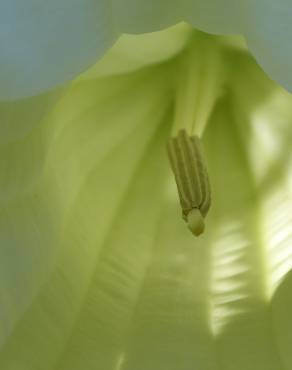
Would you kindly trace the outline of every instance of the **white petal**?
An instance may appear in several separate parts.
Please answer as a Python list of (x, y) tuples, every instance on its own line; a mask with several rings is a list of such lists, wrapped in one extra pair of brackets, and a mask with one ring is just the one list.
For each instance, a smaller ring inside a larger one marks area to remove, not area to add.
[(225, 34), (230, 33), (237, 34), (241, 33), (244, 10), (244, 1), (226, 0), (186, 0), (187, 5), (184, 11), (184, 19), (197, 28), (206, 32), (218, 34)]
[(255, 1), (250, 4), (249, 13), (245, 28), (245, 34), (247, 38), (249, 47), (259, 63), (269, 75), (273, 79), (292, 92), (292, 45), (291, 41), (292, 37), (292, 6), (290, 0), (285, 0), (277, 1), (269, 0), (267, 1)]
[(155, 31), (170, 26), (183, 20), (183, 14), (181, 8), (181, 3), (176, 0), (122, 0), (113, 0), (113, 8), (115, 16), (115, 21), (120, 31), (126, 33), (141, 33)]
[(1, 0), (0, 5), (0, 99), (7, 100), (39, 94), (55, 86), (70, 80), (89, 66), (110, 46), (115, 38), (115, 33), (111, 13), (110, 3), (106, 0), (42, 0), (38, 1), (30, 0)]
[(106, 0), (65, 0), (39, 1), (3, 0), (0, 5), (0, 100), (9, 100), (38, 94), (70, 80), (90, 66), (111, 46), (119, 32), (139, 33), (158, 30), (185, 19), (199, 29), (213, 33), (241, 33), (246, 35), (251, 49), (259, 62), (271, 77), (287, 88), (292, 90), (292, 80), (290, 69), (292, 51), (291, 42), (291, 6), (288, 0), (278, 2), (266, 1), (235, 2), (230, 0), (211, 1), (175, 0), (146, 1), (140, 0), (114, 0), (112, 5)]

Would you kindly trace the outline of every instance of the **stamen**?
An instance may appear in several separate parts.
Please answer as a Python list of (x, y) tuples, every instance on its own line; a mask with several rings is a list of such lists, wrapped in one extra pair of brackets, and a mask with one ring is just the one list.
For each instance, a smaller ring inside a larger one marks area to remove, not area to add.
[(211, 201), (209, 181), (207, 171), (203, 159), (200, 139), (196, 136), (189, 136), (186, 131), (183, 129), (179, 131), (177, 136), (170, 139), (167, 146), (169, 158), (176, 182), (182, 210), (182, 217), (188, 224), (188, 226), (195, 236), (199, 236), (204, 230), (204, 218), (209, 210)]
[(225, 76), (221, 45), (214, 42), (213, 38), (203, 37), (197, 32), (192, 43), (182, 56), (177, 73), (176, 95), (172, 133), (172, 137), (168, 144), (168, 155), (175, 178), (179, 195), (183, 218), (194, 235), (199, 236), (204, 230), (204, 220), (210, 207), (210, 185), (206, 167), (203, 158), (200, 138), (206, 127), (218, 99), (222, 92)]

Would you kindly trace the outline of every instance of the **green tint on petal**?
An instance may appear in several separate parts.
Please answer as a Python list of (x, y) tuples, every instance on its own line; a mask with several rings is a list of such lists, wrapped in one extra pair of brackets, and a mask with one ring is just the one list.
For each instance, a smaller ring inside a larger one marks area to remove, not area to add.
[[(114, 320), (111, 314), (108, 298), (104, 296), (103, 289), (108, 290), (116, 281), (115, 263), (121, 263), (121, 278), (127, 279), (118, 289), (122, 296), (113, 294), (114, 306), (123, 304), (126, 310), (131, 308), (139, 287), (140, 271), (147, 262), (141, 253), (143, 239), (146, 253), (150, 246), (149, 241), (154, 237), (157, 223), (153, 213), (157, 203), (151, 203), (152, 193), (147, 190), (146, 178), (153, 186), (153, 191), (157, 191), (157, 183), (153, 183), (153, 175), (157, 181), (159, 175), (163, 180), (159, 165), (154, 175), (150, 170), (157, 161), (156, 156), (149, 164), (150, 168), (144, 176), (144, 164), (148, 164), (148, 154), (156, 147), (162, 150), (160, 164), (165, 167), (163, 141), (167, 133), (157, 142), (156, 136), (169, 115), (169, 90), (167, 81), (168, 75), (160, 68), (141, 75), (126, 76), (121, 78), (82, 82), (60, 101), (56, 110), (52, 115), (48, 137), (51, 141), (47, 151), (46, 164), (42, 178), (32, 191), (30, 196), (22, 197), (23, 206), (28, 211), (33, 209), (32, 198), (36, 200), (39, 209), (44, 215), (36, 214), (37, 220), (26, 215), (29, 223), (25, 230), (35, 242), (26, 244), (20, 209), (10, 207), (9, 211), (15, 214), (15, 221), (3, 217), (3, 229), (7, 228), (8, 221), (14, 227), (18, 240), (7, 237), (1, 242), (7, 244), (1, 253), (11, 253), (12, 262), (7, 261), (7, 272), (0, 281), (5, 282), (1, 289), (7, 288), (8, 301), (15, 302), (15, 310), (7, 309), (8, 317), (2, 316), (4, 323), (11, 322), (10, 327), (2, 335), (2, 348), (0, 364), (7, 369), (24, 368), (34, 368), (51, 369), (55, 366), (61, 369), (71, 368), (71, 352), (75, 345), (75, 337), (81, 335), (78, 323), (80, 318), (88, 318), (88, 309), (93, 308), (93, 314), (99, 315), (103, 338), (109, 328), (104, 318), (105, 313), (118, 325), (126, 325), (123, 315)], [(136, 227), (138, 238), (133, 247), (139, 246), (136, 251), (141, 260), (141, 266), (133, 259), (133, 279), (129, 264), (127, 250), (127, 241)], [(117, 233), (113, 248), (121, 253), (120, 257), (109, 254), (110, 261), (103, 267), (101, 256), (110, 248), (111, 239)], [(142, 211), (139, 219), (128, 203), (132, 198), (133, 192), (138, 192), (136, 197), (142, 198), (140, 203), (132, 203)], [(34, 243), (40, 243), (50, 254), (51, 258), (44, 256), (39, 248), (39, 263), (35, 255)], [(45, 237), (40, 240), (38, 235), (45, 235), (39, 223), (47, 223), (51, 245), (46, 245)], [(33, 273), (31, 266), (35, 263), (46, 277), (45, 285), (38, 272)], [(119, 231), (119, 222), (126, 223), (123, 239)], [(39, 284), (43, 285), (34, 296), (28, 293)], [(80, 368), (83, 361), (78, 357), (74, 368)], [(14, 264), (19, 257), (21, 264), (17, 270), (13, 269)], [(87, 303), (93, 299), (92, 292), (97, 298), (98, 304)], [(53, 230), (49, 228), (53, 220), (59, 227)], [(20, 252), (24, 248), (26, 259), (21, 259)], [(81, 336), (78, 342), (81, 352), (75, 352), (82, 356), (83, 349), (80, 345)], [(34, 346), (39, 356), (34, 356), (31, 350)], [(136, 184), (141, 173), (142, 184)], [(93, 330), (93, 336), (98, 335), (100, 330)], [(145, 233), (140, 233), (140, 227), (145, 227)], [(105, 357), (104, 361), (109, 361), (113, 355)], [(28, 273), (33, 280), (25, 279)], [(102, 344), (104, 339), (100, 338), (97, 342)], [(109, 278), (103, 271), (106, 267)], [(54, 194), (53, 201), (48, 194)], [(16, 285), (15, 280), (24, 283)], [(44, 198), (47, 203), (40, 205)], [(122, 277), (125, 266), (126, 276)], [(15, 159), (14, 167), (19, 165)], [(129, 291), (133, 283), (133, 292)], [(105, 305), (102, 311), (102, 299)], [(98, 355), (95, 347), (94, 356)]]
[(16, 102), (0, 102), (0, 147), (11, 142), (18, 140), (28, 135), (36, 126), (41, 124), (45, 120), (47, 115), (55, 104), (62, 93), (61, 88), (48, 93), (31, 98), (20, 100)]
[(98, 63), (79, 77), (82, 79), (89, 79), (104, 76), (131, 72), (150, 65), (163, 62), (179, 54), (187, 45), (194, 31), (191, 27), (184, 23), (180, 24), (159, 32), (144, 34), (138, 37), (135, 35), (123, 35)]
[(279, 369), (280, 364), (273, 340), (273, 333), (270, 327), (269, 305), (267, 297), (266, 278), (266, 251), (260, 228), (263, 221), (260, 214), (261, 202), (260, 195), (254, 185), (251, 171), (252, 163), (248, 162), (246, 154), (248, 147), (242, 139), (239, 129), (244, 122), (237, 122), (232, 112), (232, 102), (227, 98), (219, 104), (207, 130), (205, 140), (210, 169), (210, 175), (213, 187), (213, 206), (211, 210), (209, 224), (206, 225), (212, 238), (209, 244), (210, 256), (210, 278), (211, 302), (210, 319), (217, 349), (218, 361), (223, 369), (234, 369), (244, 370), (248, 368), (252, 370), (263, 369), (275, 370)]
[[(165, 144), (172, 129), (174, 106), (174, 94), (178, 76), (184, 70), (178, 69), (179, 55), (169, 62), (117, 76), (97, 77), (76, 81), (67, 88), (42, 121), (18, 140), (7, 142), (3, 147), (3, 156), (9, 159), (9, 172), (0, 171), (0, 267), (0, 368), (7, 370), (162, 370), (290, 370), (292, 366), (290, 350), (290, 312), (292, 213), (290, 138), (292, 134), (291, 96), (274, 86), (243, 51), (228, 52), (225, 59), (226, 75), (224, 89), (214, 108), (203, 138), (212, 187), (213, 204), (206, 221), (206, 231), (200, 238), (194, 238), (182, 220), (175, 183), (167, 159)], [(266, 153), (268, 147), (272, 148), (274, 157), (262, 155), (260, 161), (255, 153)]]
[(290, 344), (292, 340), (292, 323), (291, 319), (292, 301), (292, 297), (291, 293), (292, 287), (292, 272), (290, 271), (286, 278), (276, 293), (273, 299), (272, 304), (273, 322), (276, 341), (282, 360), (285, 369), (291, 369), (292, 357)]
[[(237, 59), (236, 64), (237, 76), (232, 90), (234, 104), (237, 108), (234, 113), (238, 121), (245, 121), (240, 130), (244, 141), (248, 144), (247, 158), (252, 164), (252, 171), (253, 181), (258, 192), (262, 197), (261, 215), (263, 220), (262, 231), (264, 235), (264, 243), (267, 247), (269, 253), (267, 263), (267, 293), (270, 297), (276, 290), (282, 280), (292, 267), (292, 259), (290, 255), (291, 233), (291, 224), (292, 220), (290, 216), (291, 210), (291, 152), (290, 145), (292, 137), (291, 124), (291, 95), (285, 90), (270, 83), (263, 72), (255, 68), (254, 62), (250, 62), (247, 58), (243, 58), (241, 62)], [(250, 76), (251, 83), (257, 88), (251, 90), (246, 75)]]
[(2, 0), (0, 6), (0, 100), (11, 100), (39, 94), (72, 79), (95, 62), (114, 41), (116, 34), (111, 12), (111, 8), (107, 0), (43, 0), (39, 1), (29, 0)]

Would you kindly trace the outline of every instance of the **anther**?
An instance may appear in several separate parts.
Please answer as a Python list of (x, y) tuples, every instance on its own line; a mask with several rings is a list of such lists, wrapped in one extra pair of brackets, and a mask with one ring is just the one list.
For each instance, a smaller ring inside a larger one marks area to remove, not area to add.
[(176, 182), (182, 210), (182, 217), (188, 224), (188, 226), (194, 235), (199, 236), (204, 230), (204, 220), (210, 207), (210, 203), (211, 199), (210, 194), (210, 187), (208, 175), (202, 152), (201, 143), (199, 137), (188, 135), (185, 130), (180, 130), (176, 137), (170, 139), (167, 146), (169, 158)]

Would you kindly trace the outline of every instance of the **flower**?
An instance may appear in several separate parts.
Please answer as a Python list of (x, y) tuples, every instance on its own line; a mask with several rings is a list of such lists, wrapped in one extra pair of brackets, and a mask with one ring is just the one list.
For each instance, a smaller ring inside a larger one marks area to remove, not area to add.
[[(292, 108), (290, 95), (266, 77), (248, 53), (240, 38), (205, 35), (182, 23), (173, 28), (144, 36), (124, 36), (99, 63), (66, 86), (36, 97), (0, 105), (1, 154), (0, 189), (0, 277), (1, 298), (0, 367), (6, 370), (37, 370), (126, 369), (140, 370), (243, 369), (268, 370), (290, 369), (292, 365), (290, 346), (292, 329), (291, 313), (291, 210), (292, 206), (290, 145)], [(165, 145), (171, 131), (186, 126), (202, 135), (212, 184), (213, 204), (207, 219), (206, 232), (199, 238), (194, 238), (181, 220), (176, 189), (167, 161)]]
[(45, 1), (25, 0), (2, 0), (0, 6), (0, 100), (11, 100), (39, 94), (71, 80), (95, 62), (115, 41), (121, 33), (136, 33), (154, 31), (184, 20), (204, 31), (222, 34), (243, 34), (251, 50), (269, 75), (291, 91), (292, 87), (292, 80), (290, 69), (292, 54), (291, 38), (292, 34), (291, 22), (292, 10), (289, 0), (274, 1), (270, 0), (253, 0), (241, 1), (219, 0), (146, 0), (55, 0)]

